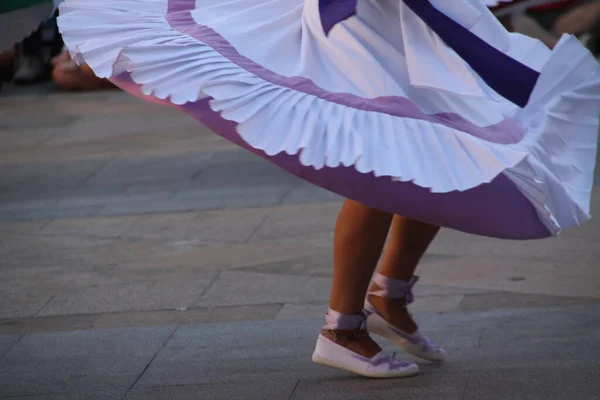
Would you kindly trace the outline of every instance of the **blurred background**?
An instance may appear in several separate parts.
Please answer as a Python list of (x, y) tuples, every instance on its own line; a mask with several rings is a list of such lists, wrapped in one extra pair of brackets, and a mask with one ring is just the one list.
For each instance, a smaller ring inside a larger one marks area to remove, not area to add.
[[(447, 365), (422, 365), (422, 375), (411, 380), (374, 382), (311, 364), (310, 356), (327, 304), (332, 268), (332, 233), (341, 198), (309, 185), (223, 140), (177, 110), (145, 103), (119, 90), (71, 60), (61, 40), (54, 14), (25, 40), (0, 55), (0, 277), (0, 399), (385, 399), (389, 398), (450, 399), (600, 399), (600, 223), (596, 219), (553, 240), (513, 243), (444, 230), (423, 261), (413, 309), (425, 332), (452, 352)], [(575, 34), (597, 56), (600, 51), (600, 0), (573, 1), (523, 9), (504, 4), (494, 9), (506, 28), (536, 37), (552, 48), (562, 33)], [(598, 175), (592, 203), (592, 216), (600, 214)]]

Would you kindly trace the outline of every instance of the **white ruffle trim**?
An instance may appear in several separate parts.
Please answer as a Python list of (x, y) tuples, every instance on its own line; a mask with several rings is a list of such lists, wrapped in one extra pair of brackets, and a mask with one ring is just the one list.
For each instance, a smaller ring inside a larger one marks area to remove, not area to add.
[[(166, 20), (167, 0), (80, 0), (62, 3), (59, 24), (66, 45), (80, 62), (84, 61), (101, 77), (110, 78), (128, 70), (135, 82), (141, 85), (144, 93), (179, 105), (211, 97), (210, 107), (224, 118), (236, 122), (240, 136), (253, 147), (271, 156), (279, 153), (298, 154), (302, 163), (315, 168), (353, 166), (359, 171), (402, 181), (411, 181), (434, 192), (464, 191), (491, 181), (503, 171), (532, 202), (549, 230), (556, 234), (563, 227), (578, 224), (588, 219), (589, 201), (596, 146), (598, 119), (589, 117), (600, 109), (600, 81), (596, 61), (573, 38), (562, 40), (543, 70), (529, 105), (518, 116), (527, 133), (524, 141), (513, 145), (494, 144), (441, 124), (356, 109), (264, 80), (227, 59), (210, 46), (172, 28)], [(571, 68), (565, 65), (564, 59), (574, 59)], [(554, 185), (565, 186), (564, 194)]]

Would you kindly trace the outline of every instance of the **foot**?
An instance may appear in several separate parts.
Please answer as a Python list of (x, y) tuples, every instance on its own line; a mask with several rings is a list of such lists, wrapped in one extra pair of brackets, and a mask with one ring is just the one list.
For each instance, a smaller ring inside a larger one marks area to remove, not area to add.
[(365, 308), (368, 312), (367, 327), (368, 331), (383, 337), (393, 342), (409, 354), (428, 361), (437, 362), (445, 361), (446, 356), (445, 350), (419, 332), (418, 327), (407, 309), (407, 305), (413, 301), (412, 287), (416, 282), (418, 278), (414, 278), (409, 282), (395, 280), (376, 274), (372, 288), (365, 303)]
[[(312, 358), (314, 362), (324, 365), (349, 371), (364, 376), (374, 378), (393, 378), (413, 376), (417, 374), (419, 370), (417, 365), (409, 362), (396, 360), (393, 355), (385, 354), (378, 345), (367, 333), (364, 326), (364, 315), (344, 315), (329, 309), (327, 316), (327, 323), (318, 338), (315, 350)], [(347, 328), (358, 323), (357, 327)]]

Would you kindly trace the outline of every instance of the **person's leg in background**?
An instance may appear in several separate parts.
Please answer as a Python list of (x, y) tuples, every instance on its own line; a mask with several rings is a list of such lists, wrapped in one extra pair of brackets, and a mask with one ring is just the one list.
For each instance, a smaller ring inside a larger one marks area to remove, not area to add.
[(511, 24), (514, 32), (516, 32), (538, 39), (551, 49), (555, 47), (559, 39), (559, 36), (546, 29), (538, 22), (526, 14), (513, 15), (511, 19)]

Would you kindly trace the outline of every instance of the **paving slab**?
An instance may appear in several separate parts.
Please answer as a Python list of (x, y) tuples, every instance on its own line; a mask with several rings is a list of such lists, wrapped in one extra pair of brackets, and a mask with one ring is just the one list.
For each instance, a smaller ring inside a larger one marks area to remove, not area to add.
[(600, 312), (600, 304), (584, 304), (554, 307), (500, 308), (485, 310), (466, 310), (461, 312), (447, 313), (421, 313), (417, 316), (421, 322), (422, 326), (437, 330), (460, 328), (468, 326), (474, 329), (499, 330), (506, 332), (517, 330), (521, 332), (527, 329), (531, 331), (550, 331), (561, 326), (570, 328), (577, 327), (584, 329), (590, 329), (598, 323), (598, 312)]
[[(299, 242), (286, 244), (272, 243), (230, 244), (215, 243), (208, 240), (196, 244), (191, 237), (190, 242), (184, 241), (168, 242), (164, 245), (153, 244), (156, 248), (150, 248), (151, 257), (146, 257), (142, 254), (138, 255), (136, 259), (130, 257), (129, 262), (137, 268), (145, 267), (154, 269), (162, 268), (166, 265), (171, 265), (192, 270), (203, 271), (212, 271), (217, 270), (222, 272), (264, 263), (270, 263), (295, 258), (313, 249)], [(147, 247), (142, 243), (140, 247)]]
[(35, 316), (52, 298), (51, 294), (24, 293), (19, 291), (14, 291), (9, 293), (3, 292), (0, 298), (0, 319), (11, 318), (27, 318)]
[(71, 315), (61, 315), (45, 317), (0, 319), (0, 334), (7, 334), (6, 338), (0, 340), (5, 346), (9, 346), (14, 335), (27, 333), (117, 328), (156, 326), (216, 322), (274, 320), (281, 309), (281, 305), (277, 304), (227, 307), (188, 308), (181, 308), (173, 310), (132, 311), (95, 314)]
[(88, 218), (86, 219), (62, 219), (50, 221), (40, 229), (39, 234), (54, 236), (80, 236), (104, 238), (113, 238), (122, 236), (126, 232), (130, 230), (134, 225), (136, 221), (132, 218)]
[[(600, 297), (600, 280), (588, 279), (597, 273), (597, 258), (594, 264), (581, 263), (577, 268), (568, 268), (561, 261), (494, 257), (488, 256), (474, 256), (453, 258), (433, 263), (423, 264), (419, 270), (422, 280), (434, 285), (463, 286), (484, 289), (533, 294), (580, 297)], [(597, 250), (588, 250), (588, 254), (591, 258)]]
[(63, 218), (82, 218), (108, 214), (110, 215), (105, 206), (83, 206), (85, 207), (55, 208), (50, 208), (46, 207), (39, 209), (28, 209), (17, 212), (13, 209), (0, 210), (0, 221), (6, 222), (27, 221), (49, 220)]
[(268, 214), (266, 209), (254, 209), (250, 210), (236, 210), (229, 212), (214, 211), (214, 212), (195, 213), (159, 214), (134, 218), (131, 228), (122, 234), (126, 237), (149, 238), (157, 238), (168, 239), (172, 241), (189, 240), (211, 241), (215, 243), (238, 244), (247, 242)]
[[(140, 115), (123, 113), (117, 118), (107, 118), (104, 116), (88, 116), (85, 118), (78, 118), (67, 126), (66, 125), (64, 133), (54, 138), (48, 142), (48, 145), (62, 145), (75, 142), (106, 140), (112, 138), (120, 136), (138, 136), (138, 141), (149, 132), (167, 132), (187, 126), (192, 127), (197, 126), (196, 122), (190, 118), (166, 118), (162, 111), (143, 116), (143, 123)], [(90, 129), (90, 125), (93, 125), (93, 129)], [(80, 132), (86, 132), (84, 136)], [(74, 118), (72, 117), (62, 117), (65, 118)]]
[(109, 390), (127, 389), (133, 384), (153, 357), (173, 332), (176, 327), (166, 326), (164, 327), (127, 329), (108, 331), (102, 330), (31, 334), (27, 335), (0, 359), (0, 395), (6, 397), (72, 392), (95, 392)]
[(204, 154), (192, 153), (194, 154), (182, 155), (147, 156), (147, 155), (134, 157), (120, 158), (107, 163), (93, 176), (84, 183), (90, 186), (117, 182), (131, 184), (149, 182), (155, 182), (192, 181), (202, 170), (209, 162), (211, 154)]
[[(68, 331), (85, 330), (94, 327), (96, 322), (100, 316), (98, 315), (63, 315), (54, 317), (37, 317), (33, 316), (29, 318), (20, 318), (16, 317), (3, 319), (0, 319), (0, 333), (10, 334), (40, 333), (58, 331)], [(128, 325), (123, 326), (127, 327)]]
[(105, 164), (106, 160), (71, 160), (69, 161), (59, 161), (44, 163), (28, 163), (0, 165), (0, 188), (3, 193), (15, 190), (21, 190), (25, 187), (30, 191), (34, 191), (50, 193), (58, 188), (71, 188), (79, 185), (95, 173)]
[(335, 203), (324, 206), (283, 207), (275, 209), (270, 213), (269, 217), (256, 233), (252, 240), (257, 241), (268, 239), (283, 238), (292, 238), (309, 234), (326, 232), (332, 234), (339, 209), (339, 203)]
[(324, 301), (328, 299), (328, 291), (331, 285), (331, 280), (324, 278), (277, 275), (242, 272), (228, 271), (222, 273), (202, 297), (198, 304), (203, 306), (216, 305), (256, 304), (285, 303), (301, 302), (308, 297), (315, 301)]
[(192, 276), (186, 275), (179, 277), (175, 271), (173, 277), (150, 282), (142, 281), (83, 288), (73, 293), (67, 293), (55, 296), (38, 312), (38, 316), (64, 315), (75, 314), (97, 314), (107, 312), (112, 312), (138, 310), (153, 310), (187, 308), (194, 305), (217, 276), (217, 273), (199, 273)]
[(432, 400), (462, 400), (469, 378), (469, 374), (456, 374), (449, 376), (441, 376), (437, 374), (419, 376), (407, 379), (387, 380), (361, 380), (340, 378), (336, 379), (313, 379), (300, 381), (290, 399), (295, 400), (309, 399), (314, 400), (361, 400), (369, 398), (396, 400), (400, 398), (407, 399)]
[[(410, 308), (411, 312), (441, 312), (455, 311), (461, 309), (461, 305), (465, 297), (464, 295), (449, 295), (447, 296), (430, 296), (417, 298)], [(301, 304), (297, 303), (293, 304), (285, 304), (277, 316), (277, 319), (289, 319), (316, 318), (324, 316), (328, 308), (328, 302), (323, 302), (319, 304), (310, 303)]]
[[(529, 261), (537, 262), (542, 261), (555, 263), (557, 272), (568, 271), (573, 267), (578, 271), (585, 268), (589, 270), (595, 265), (598, 259), (598, 243), (600, 239), (596, 233), (600, 227), (600, 221), (593, 219), (580, 227), (567, 230), (557, 237), (543, 240), (525, 241), (518, 241), (504, 240), (482, 237), (443, 229), (432, 245), (430, 252), (475, 258), (480, 257), (511, 261), (521, 261), (525, 267)], [(595, 195), (594, 199), (600, 199), (600, 188), (596, 187), (593, 190)], [(592, 200), (592, 207), (600, 207), (594, 203), (600, 203), (600, 201)], [(598, 214), (599, 210), (592, 210), (592, 214)], [(536, 267), (533, 263), (532, 270)]]
[(271, 380), (273, 379), (263, 377), (258, 379), (246, 382), (240, 382), (235, 385), (214, 384), (194, 385), (187, 385), (156, 387), (134, 389), (127, 394), (124, 400), (161, 400), (166, 399), (189, 400), (229, 400), (233, 399), (256, 400), (288, 400), (297, 384), (296, 380), (291, 379)]
[[(279, 168), (274, 167), (270, 162), (256, 156), (249, 159), (242, 155), (243, 151), (238, 150), (230, 153), (229, 155), (234, 156), (234, 159), (220, 160), (215, 157), (211, 161), (202, 171), (197, 178), (198, 184), (214, 187), (227, 186), (246, 186), (282, 184), (291, 185), (302, 182), (299, 178), (294, 176)], [(242, 170), (245, 178), (240, 180), (240, 174)]]
[(573, 305), (589, 303), (593, 304), (600, 302), (599, 298), (571, 297), (527, 294), (507, 292), (495, 292), (493, 293), (485, 293), (466, 295), (460, 303), (460, 309), (466, 310), (473, 309), (483, 310), (495, 308), (509, 308), (532, 307), (557, 306), (562, 305)]
[(331, 278), (333, 273), (333, 255), (330, 248), (325, 248), (318, 251), (312, 251), (308, 254), (303, 254), (299, 257), (272, 262), (264, 262), (253, 265), (237, 268), (238, 271), (252, 272), (276, 275), (289, 275), (310, 276), (327, 278)]
[[(236, 322), (217, 324), (189, 325), (180, 328), (158, 355), (137, 384), (143, 386), (189, 385), (221, 382), (228, 383), (243, 382), (267, 375), (275, 379), (287, 379), (291, 377), (299, 379), (318, 379), (332, 377), (352, 377), (346, 372), (314, 365), (310, 360), (315, 341), (323, 321), (319, 319), (275, 321)], [(443, 343), (448, 348), (456, 351), (476, 348), (480, 342), (481, 330), (468, 328), (439, 331), (423, 330), (435, 340), (444, 339)], [(396, 350), (393, 345), (386, 344), (385, 348), (392, 351)]]
[(566, 368), (559, 365), (555, 367), (520, 368), (507, 371), (486, 371), (472, 372), (463, 399), (468, 400), (477, 400), (481, 399), (498, 400), (512, 399), (519, 400), (546, 400), (550, 399), (563, 400), (591, 400), (598, 399), (600, 395), (600, 370), (596, 368)]
[(339, 205), (344, 199), (340, 196), (324, 189), (311, 185), (304, 184), (292, 190), (285, 198), (282, 203), (284, 205), (294, 205), (317, 204), (321, 204), (329, 202), (338, 203)]
[(206, 186), (197, 190), (193, 190), (189, 188), (180, 189), (175, 192), (173, 198), (173, 202), (186, 202), (194, 206), (190, 209), (202, 210), (230, 208), (246, 208), (260, 206), (278, 205), (293, 185), (280, 185), (264, 184), (260, 187), (254, 186), (239, 187), (225, 186), (218, 187), (210, 186)]
[(121, 400), (127, 391), (124, 390), (120, 390), (116, 391), (111, 391), (89, 392), (84, 391), (76, 392), (54, 393), (29, 396), (7, 397), (0, 397), (2, 400), (79, 400), (83, 399), (88, 400)]
[(91, 186), (82, 184), (72, 187), (60, 187), (48, 189), (41, 188), (37, 188), (33, 186), (21, 186), (0, 194), (0, 198), (4, 206), (13, 208), (21, 202), (26, 204), (19, 209), (24, 209), (26, 205), (30, 208), (38, 202), (46, 201), (51, 205), (57, 204), (59, 200), (95, 197), (107, 197), (127, 194), (126, 191), (129, 185), (124, 183), (115, 183), (111, 184)]
[(55, 127), (43, 126), (33, 126), (19, 128), (3, 126), (0, 130), (0, 152), (4, 151), (29, 149), (37, 147), (62, 132), (62, 128), (59, 126)]
[[(328, 299), (332, 269), (333, 228), (342, 199), (286, 173), (257, 156), (236, 147), (177, 110), (145, 103), (117, 90), (92, 93), (60, 94), (50, 84), (31, 89), (7, 86), (0, 101), (0, 333), (0, 397), (59, 399), (132, 398), (341, 398), (503, 398), (594, 398), (597, 388), (600, 300), (600, 221), (594, 220), (555, 239), (527, 242), (502, 241), (443, 230), (422, 262), (416, 302), (411, 308), (423, 331), (451, 351), (447, 365), (422, 364), (420, 377), (397, 381), (373, 381), (312, 364), (310, 357)], [(600, 189), (593, 189), (592, 216), (600, 213)], [(168, 340), (176, 325), (181, 329)]]
[[(510, 393), (512, 398), (542, 398), (555, 391), (557, 398), (575, 398), (592, 399), (598, 388), (599, 323), (597, 305), (571, 306), (484, 311), (417, 314), (426, 334), (444, 345), (449, 352), (448, 362), (442, 365), (422, 363), (420, 377), (391, 381), (366, 380), (345, 372), (312, 364), (310, 357), (322, 318), (281, 321), (257, 321), (191, 324), (179, 327), (173, 335), (173, 326), (67, 332), (25, 335), (0, 361), (0, 393), (5, 396), (50, 394), (61, 396), (112, 389), (127, 390), (136, 380), (128, 398), (194, 397), (219, 399), (246, 392), (248, 398), (258, 398), (268, 392), (274, 398), (340, 398), (345, 390), (350, 398), (391, 398), (400, 394), (415, 398), (503, 398), (497, 393)], [(387, 351), (396, 350), (393, 345), (383, 342)], [(272, 387), (268, 382), (282, 384)], [(505, 385), (505, 392), (499, 391)]]

